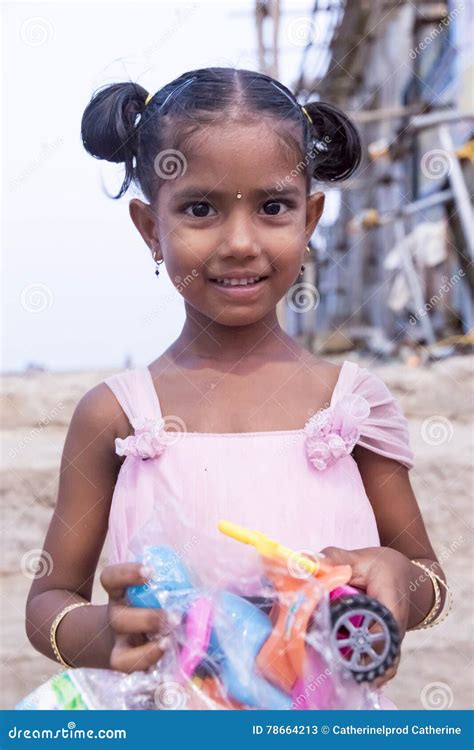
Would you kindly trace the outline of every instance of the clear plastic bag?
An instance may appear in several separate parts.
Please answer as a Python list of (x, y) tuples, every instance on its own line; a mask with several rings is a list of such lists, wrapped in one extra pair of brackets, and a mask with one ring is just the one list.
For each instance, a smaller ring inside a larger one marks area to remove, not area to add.
[[(166, 543), (157, 525), (149, 524), (137, 534), (131, 545), (131, 558), (152, 567), (153, 575), (148, 583), (127, 589), (127, 599), (131, 606), (164, 609), (172, 626), (165, 652), (156, 665), (146, 671), (127, 674), (106, 670), (82, 669), (67, 670), (51, 680), (25, 699), (17, 708), (65, 708), (173, 710), (225, 709), (262, 709), (285, 710), (320, 709), (368, 709), (380, 707), (378, 692), (371, 687), (374, 679), (388, 669), (399, 653), (400, 638), (393, 617), (383, 605), (348, 585), (351, 574), (350, 566), (333, 566), (316, 553), (310, 557), (291, 550), (259, 533), (223, 521), (218, 525), (229, 546), (242, 541), (254, 549), (251, 574), (224, 586), (202, 584), (196, 564), (192, 571), (185, 556)], [(244, 594), (250, 580), (250, 595)], [(59, 705), (46, 705), (55, 699)]]

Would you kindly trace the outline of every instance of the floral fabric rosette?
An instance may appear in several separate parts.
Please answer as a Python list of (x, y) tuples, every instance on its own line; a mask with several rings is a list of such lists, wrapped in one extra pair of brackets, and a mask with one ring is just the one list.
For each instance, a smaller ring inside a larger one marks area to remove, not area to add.
[(306, 435), (305, 445), (308, 459), (315, 468), (321, 471), (332, 465), (342, 457), (350, 454), (360, 437), (360, 427), (370, 414), (370, 407), (368, 401), (360, 395), (354, 394), (346, 394), (333, 405), (316, 413), (309, 419), (304, 428)]
[(117, 456), (133, 456), (142, 459), (147, 459), (159, 457), (161, 455), (168, 444), (168, 434), (165, 430), (165, 423), (164, 419), (146, 419), (137, 418), (130, 420), (135, 433), (124, 439), (117, 438), (115, 442)]

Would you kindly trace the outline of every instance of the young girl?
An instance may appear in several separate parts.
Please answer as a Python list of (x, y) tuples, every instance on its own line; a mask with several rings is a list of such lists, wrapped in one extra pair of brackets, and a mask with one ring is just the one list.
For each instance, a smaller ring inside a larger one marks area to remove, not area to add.
[[(283, 331), (277, 320), (277, 304), (297, 280), (308, 243), (323, 212), (324, 194), (311, 191), (312, 179), (334, 182), (350, 176), (361, 161), (360, 141), (353, 125), (341, 111), (318, 100), (301, 107), (287, 87), (267, 76), (248, 70), (206, 68), (185, 73), (152, 95), (135, 83), (112, 84), (95, 93), (81, 121), (84, 147), (94, 157), (126, 165), (120, 197), (134, 180), (146, 200), (132, 199), (129, 213), (158, 267), (164, 261), (170, 278), (185, 301), (186, 320), (176, 341), (150, 365), (111, 376), (84, 395), (74, 412), (63, 451), (58, 500), (43, 548), (55, 563), (51, 575), (34, 580), (27, 602), (26, 624), (29, 640), (41, 653), (66, 665), (108, 668), (124, 671), (145, 670), (162, 656), (172, 624), (161, 611), (127, 607), (124, 588), (147, 581), (151, 571), (129, 561), (129, 541), (143, 526), (158, 522), (165, 536), (207, 583), (225, 586), (246, 575), (252, 566), (245, 547), (229, 541), (216, 530), (220, 517), (263, 532), (294, 549), (323, 551), (331, 560), (352, 565), (352, 583), (391, 608), (401, 631), (434, 623), (444, 604), (442, 576), (410, 484), (409, 471), (413, 461), (405, 417), (383, 381), (349, 360), (339, 367), (310, 354)], [(109, 563), (99, 578), (109, 597), (109, 605), (90, 605), (94, 575), (107, 532)], [(396, 664), (377, 684), (394, 676)], [(149, 640), (149, 632), (164, 636)]]

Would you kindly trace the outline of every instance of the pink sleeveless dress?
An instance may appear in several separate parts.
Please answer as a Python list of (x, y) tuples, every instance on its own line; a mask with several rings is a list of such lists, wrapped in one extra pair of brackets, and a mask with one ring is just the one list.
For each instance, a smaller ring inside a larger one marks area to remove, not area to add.
[[(351, 454), (356, 443), (377, 453), (396, 460), (409, 468), (413, 465), (406, 420), (398, 403), (382, 380), (354, 363), (345, 360), (328, 408), (317, 412), (298, 430), (243, 433), (203, 433), (170, 431), (181, 418), (162, 415), (159, 399), (148, 367), (123, 371), (104, 380), (113, 392), (135, 431), (128, 438), (116, 440), (116, 453), (126, 457), (120, 469), (111, 505), (106, 549), (109, 564), (131, 560), (143, 541), (171, 545), (203, 585), (219, 586), (251, 595), (259, 586), (254, 549), (223, 536), (217, 529), (218, 520), (224, 519), (262, 532), (296, 551), (316, 552), (329, 545), (349, 549), (380, 545), (375, 518), (356, 463)], [(383, 699), (384, 707), (393, 707), (387, 699)]]

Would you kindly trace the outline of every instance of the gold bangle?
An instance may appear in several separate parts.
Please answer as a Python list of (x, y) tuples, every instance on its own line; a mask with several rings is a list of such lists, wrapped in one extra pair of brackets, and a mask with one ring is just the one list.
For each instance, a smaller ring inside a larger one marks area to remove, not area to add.
[(57, 660), (60, 664), (66, 668), (70, 668), (74, 666), (70, 664), (61, 656), (56, 639), (56, 632), (60, 623), (66, 614), (76, 608), (84, 606), (90, 606), (91, 602), (76, 602), (65, 607), (55, 618), (52, 623), (50, 631), (50, 643)]
[(441, 602), (441, 596), (439, 584), (434, 576), (427, 566), (412, 560), (413, 563), (422, 569), (429, 578), (433, 587), (435, 596), (435, 600), (433, 605), (428, 613), (419, 624), (412, 628), (414, 630), (423, 629), (429, 625), (429, 623), (433, 621), (438, 613)]
[[(453, 602), (453, 597), (451, 592), (444, 580), (425, 565), (419, 561), (413, 559), (411, 562), (422, 569), (430, 578), (435, 594), (435, 603), (423, 620), (419, 624), (414, 627), (410, 628), (410, 631), (428, 628), (441, 623), (449, 614), (452, 608)], [(448, 608), (444, 614), (440, 618), (441, 612), (439, 610), (441, 599), (440, 589), (438, 584), (441, 584), (445, 589), (447, 593)]]

